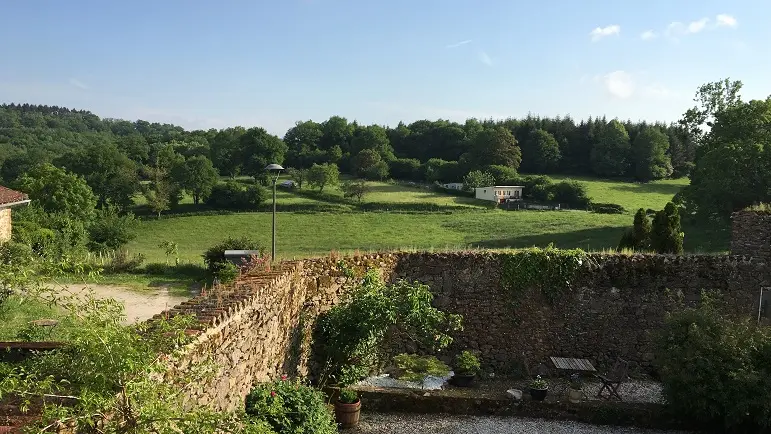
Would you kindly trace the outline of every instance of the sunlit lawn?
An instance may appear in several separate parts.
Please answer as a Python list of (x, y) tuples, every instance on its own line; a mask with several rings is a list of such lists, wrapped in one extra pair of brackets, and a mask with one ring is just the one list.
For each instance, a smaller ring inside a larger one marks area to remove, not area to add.
[[(624, 229), (632, 224), (632, 213), (639, 207), (661, 209), (688, 180), (670, 180), (644, 184), (578, 179), (585, 182), (593, 201), (617, 203), (627, 208), (628, 214), (612, 215), (573, 211), (548, 212), (528, 211), (512, 212), (486, 209), (473, 199), (450, 196), (423, 189), (372, 181), (372, 192), (365, 197), (364, 202), (399, 203), (413, 203), (428, 202), (445, 205), (467, 205), (469, 210), (450, 213), (394, 213), (384, 212), (302, 213), (280, 212), (277, 219), (277, 256), (285, 258), (325, 255), (334, 250), (347, 252), (359, 249), (363, 251), (388, 249), (507, 248), (554, 245), (558, 247), (598, 250), (615, 248)], [(145, 221), (140, 229), (139, 235), (128, 247), (130, 251), (146, 254), (148, 262), (162, 262), (167, 259), (158, 245), (163, 239), (178, 242), (181, 258), (185, 261), (200, 262), (202, 253), (206, 248), (228, 236), (247, 235), (260, 241), (266, 246), (270, 246), (271, 214), (266, 212), (179, 217)], [(722, 231), (709, 232), (686, 227), (686, 248), (690, 251), (726, 251), (726, 234)], [(279, 190), (277, 197), (278, 203), (313, 203), (314, 199), (298, 195), (286, 190)], [(342, 194), (335, 188), (325, 188), (325, 193)]]

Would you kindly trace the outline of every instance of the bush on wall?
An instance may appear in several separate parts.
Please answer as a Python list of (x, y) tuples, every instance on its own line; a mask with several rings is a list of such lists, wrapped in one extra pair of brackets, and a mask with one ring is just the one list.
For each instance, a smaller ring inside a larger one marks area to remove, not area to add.
[(394, 342), (408, 340), (430, 349), (437, 350), (447, 347), (452, 341), (451, 332), (463, 329), (461, 315), (444, 313), (431, 305), (433, 295), (427, 285), (402, 281), (392, 285), (385, 285), (374, 270), (370, 270), (357, 287), (352, 290), (344, 301), (318, 318), (314, 329), (314, 357), (322, 364), (319, 383), (324, 384), (330, 380), (344, 386), (364, 378), (389, 357), (388, 352)]
[(760, 432), (771, 427), (771, 333), (768, 329), (760, 328), (748, 320), (735, 321), (720, 314), (708, 298), (700, 308), (681, 311), (668, 318), (656, 341), (656, 360), (663, 384), (663, 392), (668, 404), (673, 412), (691, 420), (707, 424), (721, 424), (726, 430), (740, 432)]

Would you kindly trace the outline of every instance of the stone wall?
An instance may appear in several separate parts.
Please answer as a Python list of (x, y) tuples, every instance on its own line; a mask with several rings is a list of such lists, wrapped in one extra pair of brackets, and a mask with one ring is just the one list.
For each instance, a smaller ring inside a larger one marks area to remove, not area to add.
[[(378, 268), (385, 280), (407, 279), (428, 284), (434, 293), (437, 308), (464, 315), (465, 327), (445, 354), (449, 356), (467, 348), (479, 351), (484, 367), (500, 374), (518, 373), (526, 361), (532, 366), (551, 356), (585, 357), (605, 369), (617, 357), (625, 357), (637, 367), (647, 368), (652, 362), (651, 332), (661, 325), (667, 313), (699, 301), (701, 290), (716, 290), (726, 312), (743, 316), (753, 316), (758, 310), (757, 290), (766, 284), (763, 261), (733, 256), (590, 255), (570, 291), (552, 305), (538, 288), (523, 288), (514, 292), (504, 289), (501, 280), (502, 253), (469, 252), (440, 254), (422, 253), (393, 253), (343, 259), (356, 276), (370, 268)], [(194, 313), (200, 321), (202, 331), (169, 373), (208, 360), (214, 361), (216, 372), (211, 380), (198, 384), (188, 394), (191, 401), (221, 409), (240, 407), (252, 384), (282, 373), (308, 375), (308, 332), (318, 314), (334, 306), (352, 283), (339, 265), (340, 257), (283, 263), (278, 270), (245, 276), (229, 289), (194, 298), (171, 310), (169, 314)]]
[(618, 356), (631, 361), (635, 367), (649, 367), (653, 358), (651, 332), (661, 327), (666, 313), (699, 302), (702, 290), (715, 290), (726, 312), (749, 317), (758, 311), (758, 289), (767, 283), (761, 272), (765, 264), (750, 259), (726, 256), (604, 255), (590, 255), (571, 291), (553, 304), (546, 299), (540, 289), (529, 288), (513, 291), (504, 289), (501, 280), (501, 254), (451, 253), (447, 254), (414, 254), (404, 256), (399, 263), (395, 277), (416, 280), (430, 285), (436, 296), (435, 305), (441, 309), (464, 315), (465, 326), (446, 353), (453, 354), (467, 348), (479, 351), (484, 366), (498, 373), (507, 374), (520, 372), (524, 364), (534, 365), (554, 356), (588, 358), (600, 367), (607, 368)]
[(767, 212), (739, 211), (732, 214), (731, 254), (767, 259), (771, 258), (771, 213)]
[[(308, 372), (309, 331), (317, 315), (335, 305), (344, 291), (346, 280), (335, 259), (325, 259), (282, 263), (276, 270), (244, 276), (235, 284), (230, 287), (206, 293), (158, 315), (154, 319), (177, 314), (195, 314), (200, 323), (200, 332), (191, 331), (196, 337), (179, 360), (173, 361), (167, 375), (172, 377), (180, 370), (185, 370), (192, 365), (211, 363), (215, 371), (212, 377), (196, 384), (187, 392), (188, 402), (207, 405), (216, 409), (232, 410), (241, 406), (253, 383), (268, 380), (284, 374), (305, 376)], [(386, 279), (392, 272), (396, 255), (378, 255), (358, 260), (349, 260), (352, 266), (360, 269), (379, 268)]]
[(11, 239), (12, 231), (12, 227), (11, 208), (0, 208), (0, 242), (7, 241)]

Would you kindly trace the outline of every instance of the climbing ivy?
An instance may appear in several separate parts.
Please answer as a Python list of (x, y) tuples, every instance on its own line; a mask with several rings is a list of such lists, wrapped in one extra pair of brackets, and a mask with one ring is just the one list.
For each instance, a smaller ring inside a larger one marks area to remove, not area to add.
[(531, 248), (503, 254), (501, 262), (502, 270), (502, 287), (516, 295), (527, 288), (534, 287), (538, 288), (549, 302), (553, 304), (570, 289), (581, 268), (587, 264), (589, 260), (587, 253), (580, 249), (562, 250), (550, 245), (545, 248)]

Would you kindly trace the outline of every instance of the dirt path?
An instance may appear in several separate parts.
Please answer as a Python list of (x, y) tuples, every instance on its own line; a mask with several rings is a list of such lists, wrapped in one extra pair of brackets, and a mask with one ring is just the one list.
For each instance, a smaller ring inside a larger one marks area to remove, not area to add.
[(150, 318), (154, 315), (174, 306), (190, 298), (190, 296), (171, 295), (168, 290), (162, 289), (150, 289), (141, 291), (119, 286), (111, 285), (89, 284), (85, 286), (82, 284), (66, 285), (68, 290), (74, 293), (81, 293), (87, 290), (92, 290), (99, 298), (112, 298), (123, 303), (125, 307), (126, 319), (125, 323), (132, 323), (142, 321)]

